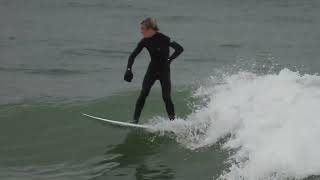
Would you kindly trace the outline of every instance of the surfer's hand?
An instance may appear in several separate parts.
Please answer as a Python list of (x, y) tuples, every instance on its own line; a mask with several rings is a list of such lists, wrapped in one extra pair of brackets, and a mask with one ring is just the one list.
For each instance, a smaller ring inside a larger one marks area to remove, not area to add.
[(128, 68), (125, 73), (124, 78), (125, 81), (130, 82), (131, 82), (133, 78), (133, 74), (130, 68)]

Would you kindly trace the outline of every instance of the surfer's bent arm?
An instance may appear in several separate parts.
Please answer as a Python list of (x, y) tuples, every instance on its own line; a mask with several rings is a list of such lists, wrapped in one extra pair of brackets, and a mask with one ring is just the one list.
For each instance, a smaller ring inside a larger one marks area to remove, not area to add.
[(135, 59), (137, 55), (141, 52), (144, 46), (143, 44), (143, 40), (141, 40), (138, 44), (134, 50), (130, 55), (128, 59), (127, 70), (131, 70)]
[(170, 56), (168, 60), (169, 60), (170, 63), (181, 54), (184, 50), (182, 46), (176, 42), (175, 41), (171, 41), (170, 43), (170, 47), (171, 47), (174, 49), (174, 53)]

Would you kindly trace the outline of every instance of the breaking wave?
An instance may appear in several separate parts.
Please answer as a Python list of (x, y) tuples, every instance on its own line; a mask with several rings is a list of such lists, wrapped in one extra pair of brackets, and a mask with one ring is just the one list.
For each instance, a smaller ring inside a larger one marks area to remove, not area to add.
[(172, 132), (176, 140), (184, 146), (190, 149), (209, 147), (223, 139), (221, 147), (231, 152), (228, 160), (229, 166), (222, 174), (219, 179), (243, 179), (247, 180), (268, 179), (301, 179), (315, 175), (320, 175), (320, 93), (320, 76), (303, 74), (284, 69), (276, 74), (258, 75), (254, 73), (242, 72), (227, 76), (219, 80), (213, 78), (205, 85), (201, 87), (195, 92), (194, 96), (204, 99), (206, 105), (196, 110), (185, 119), (179, 119), (173, 122), (168, 122), (159, 118), (154, 123), (154, 130), (161, 133)]

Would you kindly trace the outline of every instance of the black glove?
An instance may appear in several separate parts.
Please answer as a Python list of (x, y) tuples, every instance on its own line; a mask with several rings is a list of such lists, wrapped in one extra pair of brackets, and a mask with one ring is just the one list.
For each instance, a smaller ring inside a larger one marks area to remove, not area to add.
[(133, 78), (133, 74), (131, 70), (132, 69), (127, 69), (127, 71), (126, 71), (124, 76), (124, 80), (128, 82), (131, 82)]

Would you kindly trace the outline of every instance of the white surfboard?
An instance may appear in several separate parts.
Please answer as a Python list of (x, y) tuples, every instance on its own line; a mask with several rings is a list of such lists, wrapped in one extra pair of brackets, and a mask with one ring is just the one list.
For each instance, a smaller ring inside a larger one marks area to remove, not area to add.
[(94, 116), (87, 114), (82, 113), (82, 115), (98, 120), (103, 121), (110, 124), (118, 126), (127, 127), (137, 128), (150, 129), (151, 127), (147, 125), (143, 125), (130, 123), (126, 122), (116, 121), (107, 119)]

